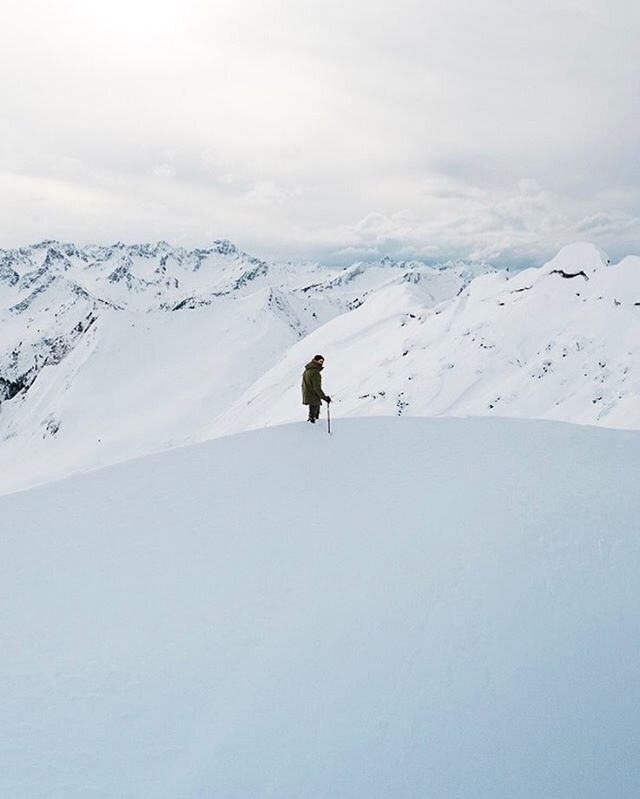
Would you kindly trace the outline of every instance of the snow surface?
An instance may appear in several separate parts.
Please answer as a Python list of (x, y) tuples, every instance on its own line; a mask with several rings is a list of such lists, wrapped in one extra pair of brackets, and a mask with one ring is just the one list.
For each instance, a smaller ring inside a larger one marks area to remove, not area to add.
[(330, 438), (322, 425), (299, 424), (247, 433), (128, 462), (0, 499), (2, 554), (0, 562), (0, 795), (4, 799), (203, 799), (284, 798), (326, 799), (446, 797), (450, 799), (628, 799), (640, 795), (639, 721), (640, 633), (638, 574), (640, 570), (640, 433), (521, 419), (339, 419)]

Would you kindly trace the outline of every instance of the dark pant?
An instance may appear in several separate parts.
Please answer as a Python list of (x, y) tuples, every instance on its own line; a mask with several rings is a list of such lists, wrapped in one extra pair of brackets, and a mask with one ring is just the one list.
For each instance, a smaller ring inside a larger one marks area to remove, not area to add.
[(309, 417), (308, 415), (309, 420), (316, 420), (319, 418), (320, 410), (320, 405), (309, 405)]

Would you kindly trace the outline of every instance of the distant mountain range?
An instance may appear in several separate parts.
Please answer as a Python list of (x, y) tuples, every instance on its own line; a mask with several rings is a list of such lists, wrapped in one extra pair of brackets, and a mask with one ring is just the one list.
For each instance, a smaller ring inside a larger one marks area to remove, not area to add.
[(226, 240), (201, 249), (175, 248), (166, 243), (83, 247), (50, 241), (0, 254), (0, 490), (13, 490), (68, 474), (219, 435), (300, 419), (299, 379), (302, 366), (317, 351), (326, 355), (325, 389), (335, 397), (334, 415), (495, 415), (544, 418), (615, 427), (640, 428), (640, 257), (630, 256), (614, 266), (591, 244), (570, 245), (544, 266), (511, 274), (482, 264), (456, 263), (438, 267), (389, 259), (337, 269), (314, 264), (271, 263), (246, 254)]

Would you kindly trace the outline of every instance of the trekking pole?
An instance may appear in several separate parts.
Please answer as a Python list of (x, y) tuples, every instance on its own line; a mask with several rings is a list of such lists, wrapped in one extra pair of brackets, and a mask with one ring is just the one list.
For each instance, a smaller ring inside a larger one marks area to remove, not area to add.
[(330, 403), (327, 403), (327, 416), (328, 434), (331, 435), (331, 428), (330, 407)]

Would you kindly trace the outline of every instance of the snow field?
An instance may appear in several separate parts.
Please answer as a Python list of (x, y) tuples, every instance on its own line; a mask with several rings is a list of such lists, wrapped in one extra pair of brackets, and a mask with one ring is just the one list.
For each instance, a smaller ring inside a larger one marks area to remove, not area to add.
[(334, 435), (302, 423), (234, 436), (128, 462), (0, 499), (2, 530), (0, 652), (0, 795), (5, 799), (81, 799), (116, 796), (125, 799), (235, 799), (303, 796), (307, 799), (521, 798), (630, 799), (639, 793), (640, 624), (638, 618), (640, 434), (522, 419), (334, 419)]

